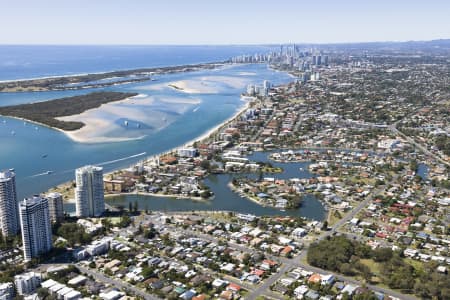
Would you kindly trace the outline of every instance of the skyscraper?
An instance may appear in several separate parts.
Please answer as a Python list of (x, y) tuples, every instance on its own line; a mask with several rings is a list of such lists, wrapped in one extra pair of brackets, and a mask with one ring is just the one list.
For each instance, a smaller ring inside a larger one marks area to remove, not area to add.
[(63, 202), (62, 195), (59, 193), (50, 193), (45, 196), (48, 200), (50, 217), (51, 221), (56, 222), (60, 222), (64, 219)]
[(76, 207), (76, 215), (79, 217), (88, 217), (99, 216), (105, 211), (104, 198), (103, 172), (103, 168), (94, 166), (86, 166), (76, 170), (75, 174), (76, 176), (76, 187), (75, 191)]
[(25, 200), (19, 204), (19, 211), (21, 226), (23, 246), (24, 258), (27, 261), (51, 250), (52, 246), (52, 241), (51, 224), (49, 212), (48, 201), (46, 198), (42, 198), (38, 196), (33, 196), (35, 197), (23, 199)]
[(17, 234), (19, 229), (19, 225), (18, 206), (16, 189), (15, 178), (15, 173), (11, 170), (7, 171), (1, 171), (0, 174), (0, 225), (3, 236), (13, 236)]

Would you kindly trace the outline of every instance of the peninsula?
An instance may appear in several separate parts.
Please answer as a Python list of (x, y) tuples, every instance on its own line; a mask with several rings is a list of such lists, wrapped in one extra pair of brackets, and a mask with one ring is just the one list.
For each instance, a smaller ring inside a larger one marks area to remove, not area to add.
[(89, 74), (50, 77), (0, 82), (0, 92), (33, 92), (44, 91), (67, 90), (74, 90), (105, 87), (122, 84), (126, 84), (151, 80), (152, 75), (164, 74), (180, 72), (187, 72), (205, 69), (213, 69), (224, 65), (227, 62), (218, 62), (214, 63), (209, 63), (175, 66), (148, 68), (144, 68), (128, 70), (122, 70), (109, 72)]
[(118, 101), (138, 95), (137, 93), (107, 92), (94, 92), (89, 94), (62, 98), (48, 101), (10, 106), (0, 107), (0, 115), (24, 119), (42, 124), (48, 126), (66, 131), (73, 131), (82, 128), (86, 124), (76, 121), (65, 121), (56, 119), (59, 117), (76, 115), (90, 109), (97, 108), (104, 104), (111, 102)]

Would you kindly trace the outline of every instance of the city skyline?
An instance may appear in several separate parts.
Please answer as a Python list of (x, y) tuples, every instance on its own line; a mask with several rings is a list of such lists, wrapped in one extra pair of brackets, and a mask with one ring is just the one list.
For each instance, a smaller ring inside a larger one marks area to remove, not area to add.
[(284, 0), (276, 2), (251, 0), (241, 3), (237, 1), (213, 2), (200, 0), (187, 2), (175, 0), (154, 3), (140, 0), (130, 2), (116, 1), (91, 1), (65, 2), (50, 0), (35, 2), (22, 0), (3, 5), (4, 9), (0, 13), (0, 27), (6, 28), (0, 40), (0, 44), (94, 44), (147, 45), (207, 45), (301, 43), (343, 43), (445, 39), (450, 37), (450, 25), (446, 15), (450, 8), (450, 4), (443, 1), (378, 1), (374, 3), (362, 3), (353, 0), (339, 1), (323, 1), (319, 4), (311, 1), (294, 1)]

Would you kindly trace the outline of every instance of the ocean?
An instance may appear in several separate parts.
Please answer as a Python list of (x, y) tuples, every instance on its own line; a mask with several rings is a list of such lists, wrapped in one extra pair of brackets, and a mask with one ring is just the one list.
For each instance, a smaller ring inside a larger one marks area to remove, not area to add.
[[(192, 140), (229, 118), (245, 104), (239, 97), (245, 89), (246, 84), (261, 84), (265, 79), (275, 84), (287, 83), (293, 79), (288, 74), (271, 70), (265, 64), (249, 64), (202, 71), (161, 75), (156, 76), (155, 81), (76, 91), (64, 91), (13, 93), (0, 93), (0, 106), (42, 101), (102, 90), (136, 92), (148, 98), (149, 106), (145, 106), (142, 126), (133, 129), (117, 126), (131, 116), (109, 115), (103, 117), (112, 120), (116, 129), (105, 133), (105, 139), (117, 136), (131, 138), (127, 141), (94, 143), (81, 143), (73, 141), (63, 133), (46, 127), (10, 118), (0, 116), (0, 169), (14, 168), (16, 172), (17, 189), (19, 199), (47, 191), (51, 187), (74, 179), (74, 169), (87, 164), (103, 165), (105, 172), (129, 166), (147, 156), (163, 152)], [(0, 80), (9, 80), (86, 73), (91, 73), (140, 68), (180, 65), (222, 61), (236, 55), (260, 53), (269, 51), (269, 47), (257, 46), (0, 46)], [(198, 82), (207, 82), (211, 90), (189, 93), (172, 89), (166, 86), (172, 82), (187, 83), (198, 89)], [(316, 212), (315, 216), (323, 216), (323, 212)], [(228, 84), (220, 84), (222, 79)], [(215, 201), (220, 202), (220, 194)]]
[(103, 72), (118, 70), (125, 70), (148, 67), (158, 67), (223, 61), (237, 55), (263, 53), (273, 50), (273, 47), (263, 46), (83, 46), (50, 46), (40, 45), (36, 46), (18, 45), (1, 45), (0, 50), (0, 80), (26, 79), (30, 78)]

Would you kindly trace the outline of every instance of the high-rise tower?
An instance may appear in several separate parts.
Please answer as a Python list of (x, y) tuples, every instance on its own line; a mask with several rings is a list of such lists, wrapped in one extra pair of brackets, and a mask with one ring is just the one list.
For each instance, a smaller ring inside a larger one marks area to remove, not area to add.
[(48, 199), (49, 206), (49, 210), (51, 221), (56, 222), (61, 222), (64, 218), (63, 203), (63, 199), (61, 193), (57, 193), (53, 192), (55, 193), (50, 193), (46, 194), (46, 198)]
[(25, 200), (19, 204), (19, 211), (21, 226), (24, 258), (27, 261), (51, 250), (52, 246), (52, 241), (51, 222), (49, 212), (48, 201), (46, 198), (42, 198), (38, 196), (33, 196), (35, 197), (23, 199)]
[(86, 166), (76, 170), (76, 187), (75, 191), (76, 207), (76, 215), (79, 217), (93, 217), (102, 215), (105, 209), (104, 200), (103, 168), (94, 166)]
[(7, 171), (0, 171), (0, 225), (3, 236), (13, 236), (17, 234), (19, 230), (20, 224), (19, 226), (18, 206), (16, 189), (15, 178), (15, 174), (13, 170)]

